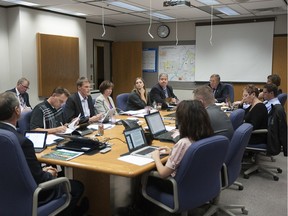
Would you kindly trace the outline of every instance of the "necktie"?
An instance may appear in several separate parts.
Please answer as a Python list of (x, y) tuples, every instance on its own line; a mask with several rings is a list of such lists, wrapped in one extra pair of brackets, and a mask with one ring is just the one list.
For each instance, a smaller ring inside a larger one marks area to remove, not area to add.
[(26, 106), (26, 104), (22, 95), (20, 94), (19, 93), (19, 98), (20, 106), (23, 108), (27, 107)]
[(166, 87), (164, 90), (165, 97), (168, 98), (168, 94), (167, 89)]

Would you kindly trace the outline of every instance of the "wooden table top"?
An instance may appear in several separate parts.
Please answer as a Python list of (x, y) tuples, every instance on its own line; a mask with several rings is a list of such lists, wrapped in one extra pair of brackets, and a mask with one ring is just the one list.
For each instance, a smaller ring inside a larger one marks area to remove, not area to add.
[[(124, 126), (122, 125), (116, 125), (112, 128), (106, 129), (103, 136), (97, 138), (102, 141), (106, 139), (111, 139), (107, 142), (112, 145), (112, 149), (109, 153), (103, 154), (99, 153), (91, 155), (87, 155), (85, 154), (71, 160), (67, 161), (56, 160), (54, 159), (42, 158), (41, 156), (50, 152), (56, 147), (52, 145), (42, 152), (37, 154), (38, 161), (45, 163), (61, 165), (67, 167), (79, 168), (81, 169), (110, 174), (128, 177), (134, 177), (152, 169), (155, 167), (155, 163), (150, 163), (144, 166), (140, 166), (125, 162), (118, 159), (121, 155), (128, 152), (128, 148), (123, 134)], [(172, 112), (161, 111), (161, 115), (164, 116), (164, 123), (168, 125), (175, 126), (175, 121), (168, 117), (166, 119), (165, 116)], [(166, 142), (161, 142), (157, 140), (153, 140), (151, 145), (162, 146), (167, 146), (171, 147), (175, 144)], [(144, 128), (146, 123), (144, 118), (138, 118)], [(97, 131), (96, 131), (86, 137), (94, 138)], [(120, 119), (125, 119), (129, 116), (120, 116), (120, 115), (115, 118)], [(168, 157), (164, 157), (162, 160), (165, 163)]]

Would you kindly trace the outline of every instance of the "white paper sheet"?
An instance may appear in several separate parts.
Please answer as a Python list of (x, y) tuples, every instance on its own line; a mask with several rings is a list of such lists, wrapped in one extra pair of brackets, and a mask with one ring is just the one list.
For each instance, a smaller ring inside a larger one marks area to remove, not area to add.
[(151, 158), (140, 157), (138, 156), (127, 155), (125, 156), (119, 157), (118, 159), (125, 162), (131, 163), (136, 165), (141, 166), (148, 164), (152, 162), (153, 162), (155, 161)]

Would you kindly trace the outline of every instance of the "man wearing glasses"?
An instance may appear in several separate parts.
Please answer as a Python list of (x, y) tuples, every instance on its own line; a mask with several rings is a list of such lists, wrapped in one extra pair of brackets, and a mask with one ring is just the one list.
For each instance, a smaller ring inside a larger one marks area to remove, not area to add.
[(23, 77), (18, 80), (17, 84), (18, 85), (14, 88), (6, 91), (10, 91), (15, 93), (18, 99), (20, 104), (21, 112), (27, 110), (27, 109), (30, 110), (31, 108), (31, 106), (29, 100), (29, 96), (27, 92), (26, 92), (29, 88), (29, 84), (30, 84), (29, 80)]

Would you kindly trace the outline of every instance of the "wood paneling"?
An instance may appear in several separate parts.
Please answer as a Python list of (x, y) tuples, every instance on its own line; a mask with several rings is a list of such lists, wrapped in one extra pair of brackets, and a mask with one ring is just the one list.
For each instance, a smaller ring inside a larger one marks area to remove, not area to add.
[(46, 97), (50, 96), (53, 89), (59, 86), (65, 87), (71, 92), (75, 92), (76, 89), (75, 84), (76, 81), (79, 77), (79, 42), (78, 38), (74, 37), (69, 37), (53, 35), (42, 34), (38, 33), (37, 36), (38, 62), (38, 97)]
[(114, 102), (117, 95), (122, 93), (129, 92), (133, 89), (134, 83), (136, 77), (142, 77), (142, 42), (114, 42), (112, 45), (112, 80), (114, 84), (113, 94)]

